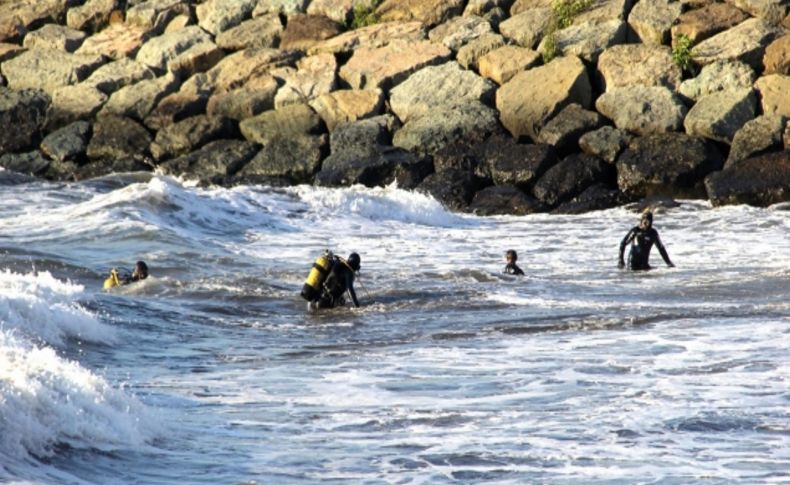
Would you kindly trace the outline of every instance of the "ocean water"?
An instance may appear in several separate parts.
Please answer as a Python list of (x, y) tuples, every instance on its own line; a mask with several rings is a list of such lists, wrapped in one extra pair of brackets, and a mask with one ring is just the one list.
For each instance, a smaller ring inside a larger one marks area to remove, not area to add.
[[(790, 215), (789, 206), (713, 208), (699, 200), (656, 212), (655, 224), (677, 268), (666, 268), (655, 250), (650, 272), (632, 273), (616, 269), (618, 243), (639, 216), (626, 208), (569, 216), (481, 217), (450, 213), (430, 197), (394, 188), (201, 188), (167, 177), (136, 174), (72, 184), (0, 184), (0, 482), (20, 484), (282, 484), (345, 483), (364, 484), (789, 483), (790, 479)], [(344, 255), (356, 250), (363, 257), (357, 292), (365, 306), (308, 314), (298, 293), (315, 257), (328, 248)], [(141, 283), (106, 292), (100, 286), (111, 266), (132, 266), (137, 259), (147, 260), (152, 277)], [(525, 278), (502, 276), (503, 252), (517, 249)]]

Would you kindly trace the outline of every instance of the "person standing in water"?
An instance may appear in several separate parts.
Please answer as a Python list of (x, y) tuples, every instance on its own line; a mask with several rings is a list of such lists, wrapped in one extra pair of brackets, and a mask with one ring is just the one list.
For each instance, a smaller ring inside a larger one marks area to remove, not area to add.
[(660, 239), (657, 231), (652, 227), (653, 215), (650, 211), (646, 211), (642, 215), (639, 225), (632, 228), (625, 236), (620, 244), (618, 266), (621, 269), (625, 267), (624, 254), (625, 248), (630, 242), (631, 246), (629, 256), (628, 269), (635, 270), (647, 270), (651, 269), (649, 262), (649, 256), (653, 245), (656, 245), (664, 261), (668, 267), (674, 267)]
[(323, 284), (321, 296), (318, 300), (311, 302), (311, 309), (320, 308), (332, 308), (344, 305), (345, 301), (344, 295), (347, 291), (350, 296), (356, 308), (360, 306), (354, 287), (355, 274), (360, 271), (361, 263), (360, 255), (354, 252), (345, 260), (339, 257), (335, 256), (332, 262), (331, 268)]
[(506, 265), (503, 271), (503, 273), (511, 275), (524, 275), (524, 273), (521, 269), (516, 263), (518, 258), (517, 254), (515, 250), (509, 249), (505, 254)]

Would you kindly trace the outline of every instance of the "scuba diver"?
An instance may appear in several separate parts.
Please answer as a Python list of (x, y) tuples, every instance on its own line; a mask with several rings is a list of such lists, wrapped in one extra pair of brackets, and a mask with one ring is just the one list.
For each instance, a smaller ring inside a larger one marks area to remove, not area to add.
[(333, 255), (330, 251), (326, 251), (324, 255), (320, 256), (314, 264), (302, 289), (301, 296), (308, 301), (308, 311), (320, 308), (332, 308), (345, 305), (345, 293), (348, 292), (355, 306), (360, 307), (354, 287), (355, 274), (361, 269), (361, 257), (356, 253), (351, 253), (347, 259)]
[(142, 281), (148, 277), (148, 267), (144, 261), (137, 261), (133, 271), (129, 272), (129, 270), (124, 268), (118, 269), (113, 267), (110, 274), (104, 282), (103, 289), (109, 289), (118, 286), (127, 285), (133, 282)]
[(656, 245), (663, 259), (669, 268), (675, 266), (670, 260), (667, 252), (662, 243), (656, 230), (652, 227), (653, 215), (650, 211), (646, 211), (642, 215), (639, 225), (632, 228), (626, 235), (620, 244), (618, 266), (621, 269), (625, 267), (624, 257), (624, 251), (627, 244), (631, 243), (631, 248), (629, 254), (629, 259), (628, 268), (632, 270), (649, 270), (651, 267), (648, 262), (651, 249), (654, 243)]
[(524, 275), (524, 273), (521, 269), (516, 263), (518, 258), (517, 254), (515, 250), (509, 249), (505, 254), (506, 265), (503, 271), (504, 274), (513, 275)]

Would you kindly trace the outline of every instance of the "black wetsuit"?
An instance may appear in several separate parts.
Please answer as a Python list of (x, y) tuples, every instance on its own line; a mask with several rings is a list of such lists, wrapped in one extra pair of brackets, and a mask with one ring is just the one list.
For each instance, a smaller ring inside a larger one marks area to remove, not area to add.
[(353, 284), (355, 278), (354, 271), (343, 261), (336, 257), (333, 261), (332, 267), (329, 274), (324, 282), (322, 294), (318, 302), (319, 308), (333, 308), (337, 306), (341, 306), (345, 304), (344, 294), (348, 291), (352, 298), (353, 302), (356, 307), (360, 306), (354, 289)]
[(518, 267), (516, 263), (508, 263), (505, 268), (504, 267), (503, 273), (511, 275), (524, 275), (524, 272), (522, 271), (520, 267)]
[(673, 266), (656, 230), (651, 227), (647, 229), (643, 229), (639, 226), (634, 226), (627, 234), (621, 242), (619, 253), (619, 261), (621, 266), (625, 264), (623, 258), (626, 245), (631, 244), (629, 259), (628, 268), (632, 270), (646, 270), (651, 269), (649, 262), (649, 257), (653, 244), (656, 245), (663, 259), (668, 266)]

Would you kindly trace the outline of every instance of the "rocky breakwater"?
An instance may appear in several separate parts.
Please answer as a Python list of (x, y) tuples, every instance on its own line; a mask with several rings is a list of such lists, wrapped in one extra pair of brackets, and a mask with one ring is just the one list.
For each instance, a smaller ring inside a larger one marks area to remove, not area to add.
[(0, 167), (53, 180), (78, 180), (116, 172), (156, 170), (209, 184), (389, 184), (429, 192), (452, 209), (482, 213), (577, 212), (605, 208), (651, 196), (708, 198), (715, 204), (744, 203), (764, 205), (790, 200), (790, 5), (784, 0), (671, 1), (663, 0), (340, 0), (0, 0)]

